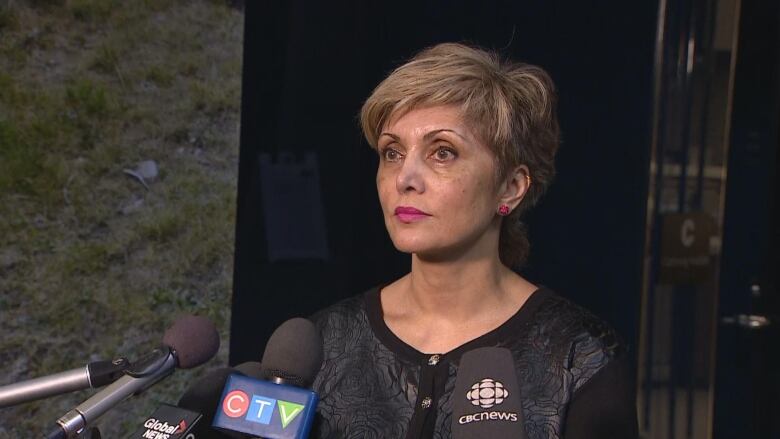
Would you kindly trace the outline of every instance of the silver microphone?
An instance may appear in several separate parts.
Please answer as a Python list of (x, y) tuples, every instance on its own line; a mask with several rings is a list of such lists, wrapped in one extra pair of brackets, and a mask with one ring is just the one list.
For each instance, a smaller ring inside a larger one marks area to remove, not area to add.
[(83, 367), (46, 376), (4, 386), (0, 386), (0, 408), (3, 408), (52, 396), (89, 388), (98, 388), (117, 380), (130, 365), (127, 359), (121, 357), (114, 360), (92, 362)]

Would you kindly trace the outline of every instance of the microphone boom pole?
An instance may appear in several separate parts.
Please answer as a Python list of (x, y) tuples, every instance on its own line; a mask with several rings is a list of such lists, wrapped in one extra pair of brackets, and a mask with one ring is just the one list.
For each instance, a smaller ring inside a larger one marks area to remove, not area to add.
[(108, 386), (57, 420), (58, 426), (45, 436), (48, 439), (59, 439), (74, 438), (97, 419), (122, 401), (140, 392), (171, 374), (176, 367), (176, 358), (168, 347), (162, 347), (154, 351), (147, 359), (143, 360), (141, 366), (142, 370), (137, 372), (130, 371), (124, 376)]
[(46, 376), (0, 387), (0, 409), (31, 401), (74, 391), (90, 388), (97, 388), (114, 381), (121, 376), (123, 372), (129, 365), (128, 359), (120, 357), (112, 361), (101, 361), (90, 363), (84, 367), (74, 369)]

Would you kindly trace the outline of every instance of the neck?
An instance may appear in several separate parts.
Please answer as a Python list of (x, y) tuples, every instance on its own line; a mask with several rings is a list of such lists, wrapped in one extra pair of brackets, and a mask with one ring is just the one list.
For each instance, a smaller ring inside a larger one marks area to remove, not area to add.
[(410, 309), (417, 310), (420, 314), (433, 317), (438, 315), (449, 318), (460, 318), (464, 316), (478, 314), (481, 310), (490, 309), (502, 303), (512, 294), (511, 280), (517, 277), (511, 270), (502, 264), (496, 249), (498, 245), (476, 245), (457, 257), (441, 258), (433, 258), (413, 253), (411, 271), (407, 277), (407, 299)]
[(420, 312), (426, 314), (457, 314), (457, 310), (467, 310), (471, 312), (482, 308), (482, 304), (493, 299), (499, 299), (502, 294), (502, 280), (505, 275), (504, 271), (505, 267), (500, 264), (496, 265), (487, 261), (471, 261), (458, 263), (448, 262), (424, 262), (413, 256), (412, 270), (408, 277), (409, 299)]

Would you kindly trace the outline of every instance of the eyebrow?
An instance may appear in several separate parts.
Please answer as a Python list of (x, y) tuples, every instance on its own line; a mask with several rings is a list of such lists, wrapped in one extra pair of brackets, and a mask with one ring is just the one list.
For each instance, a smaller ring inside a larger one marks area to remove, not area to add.
[[(423, 141), (430, 141), (431, 138), (443, 132), (447, 132), (452, 133), (464, 140), (468, 140), (464, 136), (457, 132), (453, 130), (449, 129), (436, 129), (438, 130), (433, 130), (427, 133), (423, 137)], [(384, 136), (388, 136), (392, 138), (397, 141), (401, 141), (399, 137), (391, 133), (387, 132), (383, 132), (378, 136), (380, 137)]]

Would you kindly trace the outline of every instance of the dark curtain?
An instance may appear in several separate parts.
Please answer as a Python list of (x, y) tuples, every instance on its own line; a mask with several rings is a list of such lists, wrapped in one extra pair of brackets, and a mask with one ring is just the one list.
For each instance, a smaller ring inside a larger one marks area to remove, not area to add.
[[(259, 359), (271, 331), (292, 316), (302, 316), (379, 283), (399, 277), (409, 270), (409, 257), (394, 250), (384, 228), (375, 189), (376, 158), (361, 136), (356, 117), (363, 100), (387, 73), (423, 47), (446, 41), (468, 42), (499, 51), (514, 59), (541, 65), (551, 74), (560, 92), (559, 112), (564, 137), (557, 162), (558, 177), (539, 206), (527, 216), (532, 246), (531, 259), (522, 274), (534, 282), (549, 286), (611, 322), (637, 352), (637, 344), (652, 103), (652, 68), (657, 2), (510, 1), (490, 2), (434, 1), (411, 3), (368, 1), (346, 3), (272, 0), (246, 3), (243, 95), (235, 274), (230, 364)], [(273, 163), (301, 164), (302, 183), (314, 168), (320, 195), (303, 183), (297, 189), (261, 182), (259, 155), (266, 154)], [(271, 260), (283, 234), (267, 223), (276, 214), (288, 228), (313, 237), (311, 255)], [(274, 207), (281, 197), (284, 207)]]

